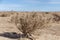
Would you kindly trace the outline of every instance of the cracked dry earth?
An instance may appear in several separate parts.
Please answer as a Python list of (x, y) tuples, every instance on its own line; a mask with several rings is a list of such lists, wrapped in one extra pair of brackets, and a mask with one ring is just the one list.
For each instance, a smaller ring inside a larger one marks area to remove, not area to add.
[[(37, 40), (60, 40), (60, 23), (53, 23), (49, 24), (52, 25), (43, 29), (38, 29), (36, 30), (34, 35), (32, 36)], [(8, 21), (10, 20), (9, 17), (0, 17), (0, 33), (7, 32), (17, 32), (18, 34), (19, 31), (14, 24), (13, 24)], [(0, 40), (19, 40), (17, 39), (13, 39), (0, 36)], [(25, 39), (22, 38), (21, 40), (29, 40), (25, 38)]]

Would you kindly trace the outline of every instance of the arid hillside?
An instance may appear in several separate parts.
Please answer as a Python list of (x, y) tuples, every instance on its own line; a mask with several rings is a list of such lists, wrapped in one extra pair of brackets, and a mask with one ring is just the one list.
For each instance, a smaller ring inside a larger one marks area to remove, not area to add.
[[(0, 40), (60, 40), (60, 12), (18, 12), (12, 11), (8, 12), (9, 11), (5, 12), (0, 12)], [(17, 36), (20, 38), (14, 38), (14, 35), (18, 34), (17, 35), (19, 34), (21, 36)], [(7, 34), (8, 37), (6, 37)], [(5, 35), (5, 36), (4, 37), (4, 35)], [(12, 37), (11, 38), (11, 36), (12, 36)]]

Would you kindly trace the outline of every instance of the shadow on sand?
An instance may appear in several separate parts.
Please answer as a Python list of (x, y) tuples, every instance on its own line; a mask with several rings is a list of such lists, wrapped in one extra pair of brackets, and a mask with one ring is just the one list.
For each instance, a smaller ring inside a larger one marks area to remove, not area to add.
[(9, 38), (16, 39), (21, 37), (22, 36), (24, 35), (22, 34), (18, 34), (15, 32), (3, 32), (5, 33), (0, 33), (0, 36)]
[(17, 39), (23, 37), (21, 38), (25, 38), (25, 37), (31, 39), (32, 40), (33, 40), (33, 39), (27, 36), (27, 37), (26, 36), (25, 34), (18, 34), (15, 32), (3, 32), (5, 33), (0, 33), (0, 36), (13, 39)]

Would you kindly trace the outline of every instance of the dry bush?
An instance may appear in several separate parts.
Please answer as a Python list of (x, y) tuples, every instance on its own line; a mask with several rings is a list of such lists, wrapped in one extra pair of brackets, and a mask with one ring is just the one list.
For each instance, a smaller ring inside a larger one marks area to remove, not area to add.
[(11, 15), (15, 15), (13, 14), (17, 12), (10, 12), (6, 11), (8, 12), (0, 12), (0, 17), (10, 17)]
[[(12, 18), (14, 20), (14, 22), (17, 27), (25, 35), (25, 37), (29, 37), (29, 35), (31, 35), (30, 33), (36, 30), (36, 29), (41, 29), (47, 27), (47, 26), (50, 22), (52, 22), (52, 19), (53, 17), (50, 14), (45, 14), (45, 13), (37, 13), (37, 12), (31, 12), (31, 13), (23, 13), (22, 15), (19, 15), (17, 12), (16, 15)], [(50, 16), (49, 16), (50, 15)], [(29, 34), (29, 35), (28, 34)]]
[(0, 17), (7, 17), (7, 14), (0, 14)]
[(60, 21), (60, 16), (56, 14), (53, 14), (54, 18), (53, 17), (54, 21), (58, 21), (56, 22)]

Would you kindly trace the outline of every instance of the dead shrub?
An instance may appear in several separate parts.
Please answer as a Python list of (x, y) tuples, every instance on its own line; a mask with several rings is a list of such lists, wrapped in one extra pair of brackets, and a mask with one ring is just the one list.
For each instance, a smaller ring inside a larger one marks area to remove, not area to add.
[[(13, 19), (15, 23), (15, 24), (17, 27), (25, 35), (25, 37), (29, 38), (29, 36), (31, 36), (31, 32), (35, 31), (36, 29), (42, 29), (42, 28), (45, 28), (49, 24), (50, 21), (53, 21), (51, 20), (51, 17), (47, 17), (47, 16), (45, 16), (43, 17), (42, 13), (40, 14), (40, 13), (37, 13), (35, 12), (35, 13), (28, 13), (28, 14), (25, 13), (24, 15), (21, 15), (21, 16), (19, 14), (16, 14), (16, 16), (13, 17), (14, 19)], [(20, 16), (20, 17), (19, 16)], [(47, 17), (47, 18), (46, 17)], [(28, 35), (29, 34), (29, 35)], [(32, 39), (32, 38), (31, 39)]]

